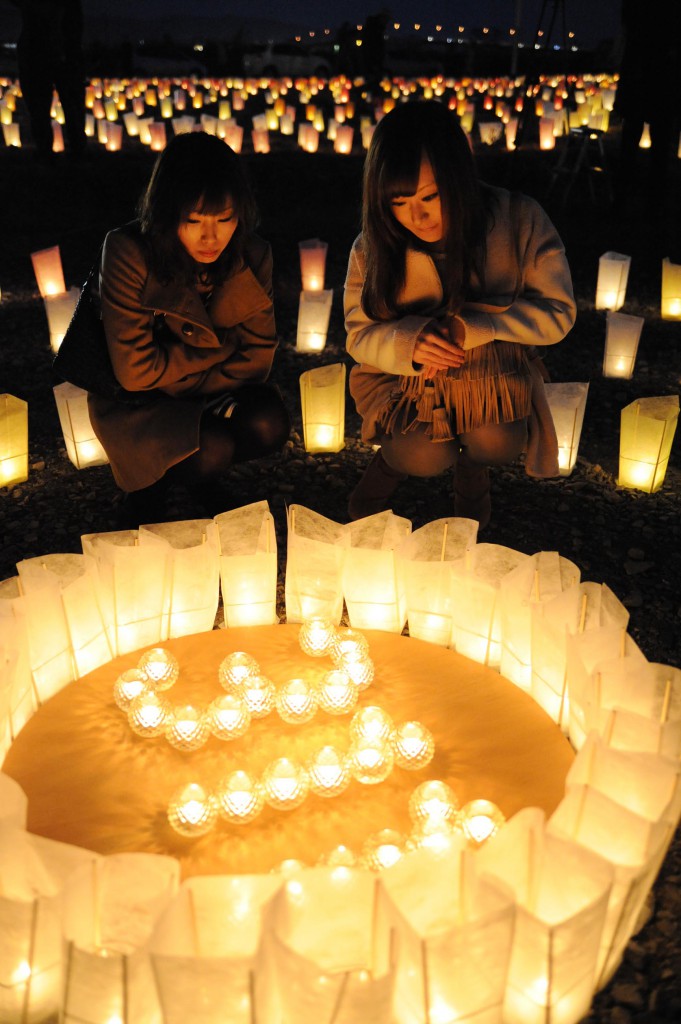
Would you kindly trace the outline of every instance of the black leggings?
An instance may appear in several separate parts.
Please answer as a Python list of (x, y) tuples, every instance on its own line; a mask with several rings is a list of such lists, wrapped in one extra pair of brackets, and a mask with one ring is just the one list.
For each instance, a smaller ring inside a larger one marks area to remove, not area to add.
[(233, 464), (267, 456), (281, 450), (289, 437), (291, 426), (289, 416), (278, 388), (269, 384), (247, 384), (234, 393), (236, 408), (229, 418), (219, 417), (207, 411), (201, 416), (199, 449), (167, 472), (164, 479), (169, 482), (196, 483), (214, 480), (225, 474)]
[(434, 442), (426, 434), (427, 424), (420, 424), (406, 433), (387, 434), (381, 441), (381, 452), (386, 463), (397, 472), (412, 476), (429, 477), (439, 475), (456, 464), (460, 454), (465, 455), (471, 462), (481, 465), (504, 465), (512, 462), (525, 450), (527, 442), (527, 420), (523, 418), (506, 423), (496, 424), (492, 423), (461, 434), (452, 440)]

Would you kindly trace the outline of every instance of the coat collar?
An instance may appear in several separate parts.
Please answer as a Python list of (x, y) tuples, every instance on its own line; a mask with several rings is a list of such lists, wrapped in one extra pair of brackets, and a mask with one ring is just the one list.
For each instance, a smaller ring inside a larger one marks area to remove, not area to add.
[(245, 264), (215, 289), (206, 310), (197, 291), (189, 287), (163, 284), (152, 273), (148, 276), (142, 295), (142, 305), (151, 311), (178, 317), (209, 329), (216, 327), (231, 328), (271, 305), (271, 299), (250, 268)]

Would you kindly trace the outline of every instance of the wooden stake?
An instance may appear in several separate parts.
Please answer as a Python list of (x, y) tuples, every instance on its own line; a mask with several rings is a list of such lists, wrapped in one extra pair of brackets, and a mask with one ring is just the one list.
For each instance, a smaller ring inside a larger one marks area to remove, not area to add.
[(339, 987), (338, 994), (329, 1020), (329, 1024), (335, 1024), (339, 1015), (349, 980), (350, 972), (345, 971), (341, 983)]
[(440, 561), (445, 561), (445, 555), (447, 539), (448, 529), (448, 522), (446, 519), (444, 523)]
[(583, 634), (585, 627), (586, 615), (588, 600), (587, 594), (585, 592), (582, 597), (580, 614), (580, 618), (578, 630), (579, 634)]
[(667, 679), (665, 685), (665, 689), (661, 714), (660, 721), (661, 724), (665, 724), (667, 720), (668, 716), (671, 698), (671, 688), (672, 686), (671, 679)]

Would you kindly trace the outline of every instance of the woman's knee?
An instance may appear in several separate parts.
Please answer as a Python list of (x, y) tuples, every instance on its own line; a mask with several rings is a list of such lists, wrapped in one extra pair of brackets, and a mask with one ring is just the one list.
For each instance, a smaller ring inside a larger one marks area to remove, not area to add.
[(452, 466), (456, 461), (459, 448), (458, 442), (454, 441), (433, 442), (423, 431), (417, 429), (404, 434), (387, 435), (382, 442), (382, 453), (385, 460), (392, 469), (405, 475), (421, 477), (431, 477), (440, 475)]
[(486, 425), (460, 435), (461, 446), (470, 460), (483, 465), (505, 465), (515, 461), (526, 448), (528, 435), (527, 430), (527, 420), (524, 418), (507, 423)]

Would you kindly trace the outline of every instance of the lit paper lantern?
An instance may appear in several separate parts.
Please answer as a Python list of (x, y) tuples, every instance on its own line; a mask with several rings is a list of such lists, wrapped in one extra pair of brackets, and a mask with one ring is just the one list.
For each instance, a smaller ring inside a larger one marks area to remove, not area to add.
[(65, 943), (64, 988), (61, 1017), (65, 1024), (109, 1024), (116, 1019), (126, 1024), (146, 1024), (159, 1018), (158, 999), (146, 946), (156, 918), (176, 894), (179, 881), (179, 863), (172, 858), (146, 854), (124, 853), (94, 860), (89, 867), (74, 872), (64, 888), (62, 917)]
[(504, 127), (504, 131), (506, 146), (507, 150), (514, 150), (516, 147), (516, 140), (518, 125), (518, 117), (511, 117), (506, 123)]
[(220, 564), (218, 528), (214, 521), (202, 519), (139, 526), (139, 542), (141, 546), (156, 547), (161, 557), (167, 557), (168, 584), (165, 634), (170, 638), (208, 631), (214, 627), (219, 600), (219, 578)]
[(317, 867), (297, 875), (282, 887), (268, 911), (270, 946), (275, 981), (279, 994), (281, 1018), (301, 1024), (319, 1024), (322, 1020), (348, 1024), (352, 1021), (370, 1021), (374, 1024), (391, 1024), (394, 980), (389, 947), (389, 931), (375, 920), (376, 883), (372, 873), (345, 867)]
[(451, 562), (461, 558), (476, 542), (478, 526), (477, 521), (460, 518), (448, 518), (430, 522), (412, 533), (396, 550), (398, 571), (404, 582), (410, 636), (444, 646), (450, 643), (452, 628)]
[(539, 146), (541, 150), (550, 150), (555, 148), (555, 123), (553, 117), (539, 117)]
[(298, 242), (302, 288), (304, 292), (320, 291), (324, 289), (326, 259), (327, 255), (328, 243), (315, 238)]
[(500, 1021), (514, 926), (514, 908), (511, 899), (478, 875), (473, 854), (465, 850), (460, 838), (449, 853), (435, 855), (427, 850), (417, 850), (382, 870), (378, 884), (378, 922), (398, 936), (399, 945), (395, 999), (402, 1020), (435, 1022)]
[(50, 344), (52, 351), (57, 353), (73, 315), (80, 293), (80, 288), (72, 288), (63, 293), (55, 295), (48, 295), (43, 299), (48, 321), (50, 336)]
[(483, 145), (492, 146), (498, 142), (504, 131), (504, 124), (500, 121), (481, 121), (477, 123), (480, 136), (480, 140)]
[(19, 123), (10, 122), (12, 123), (3, 123), (2, 126), (4, 142), (7, 147), (21, 148), (21, 144), (20, 127)]
[(638, 144), (639, 148), (646, 149), (650, 149), (652, 145), (652, 140), (650, 132), (650, 123), (644, 122)]
[(53, 387), (54, 395), (67, 453), (70, 461), (78, 469), (108, 464), (108, 458), (93, 430), (88, 409), (88, 392), (68, 382), (64, 382)]
[(273, 519), (267, 501), (261, 501), (215, 516), (219, 531), (221, 588), (226, 626), (259, 625), (271, 625), (278, 621), (276, 613), (277, 545)]
[(397, 551), (403, 542), (411, 533), (411, 521), (386, 511), (349, 524), (350, 544), (346, 554), (343, 570), (343, 589), (350, 625), (360, 630), (370, 628), (401, 633), (406, 622), (407, 608), (404, 582), (397, 568)]
[(27, 402), (7, 393), (0, 395), (0, 487), (9, 487), (28, 479), (28, 409)]
[(31, 253), (31, 259), (35, 276), (41, 296), (44, 298), (65, 293), (66, 289), (59, 246), (54, 246)]
[(662, 261), (662, 282), (661, 315), (662, 319), (673, 320), (681, 320), (681, 264), (672, 262), (668, 257)]
[(263, 129), (253, 129), (251, 132), (251, 136), (254, 153), (261, 153), (265, 154), (270, 152), (270, 146), (269, 131), (265, 128)]
[(337, 126), (334, 144), (334, 152), (341, 154), (349, 154), (352, 152), (354, 137), (354, 129), (352, 125), (342, 124)]
[(88, 571), (92, 574), (98, 601), (107, 630), (110, 646), (114, 657), (165, 640), (164, 627), (167, 621), (164, 612), (167, 605), (167, 576), (166, 557), (148, 546), (139, 546), (137, 530), (106, 533), (83, 535), (81, 541)]
[(621, 419), (618, 485), (653, 493), (661, 487), (664, 481), (679, 414), (679, 395), (668, 395), (638, 399), (621, 410)]
[(569, 476), (575, 467), (583, 423), (589, 386), (588, 382), (571, 382), (569, 383), (545, 383), (544, 388), (557, 435), (559, 472), (561, 476)]
[(501, 621), (498, 597), (500, 582), (510, 572), (531, 557), (505, 546), (483, 543), (476, 545), (460, 560), (452, 564), (452, 599), (453, 613), (452, 644), (459, 653), (482, 664), (498, 667), (501, 654)]
[(501, 631), (501, 646), (500, 673), (528, 693), (531, 687), (531, 627), (533, 606), (550, 600), (580, 582), (580, 571), (574, 563), (555, 552), (539, 552), (508, 574), (500, 583), (499, 592)]
[(165, 122), (159, 122), (151, 121), (148, 126), (149, 144), (151, 150), (155, 152), (159, 152), (165, 149), (167, 138)]
[(624, 303), (631, 261), (631, 256), (609, 251), (599, 257), (599, 264), (595, 304), (595, 309), (607, 309), (615, 311), (620, 309)]
[(271, 900), (282, 884), (281, 877), (240, 875), (231, 877), (197, 877), (189, 879), (182, 886), (178, 895), (158, 920), (150, 940), (149, 949), (163, 1016), (163, 1024), (186, 1024), (191, 1021), (201, 1024), (248, 1024), (267, 1019), (267, 1008), (272, 997), (267, 988), (267, 976), (262, 949), (264, 937), (263, 917)]
[(235, 153), (241, 153), (243, 142), (243, 128), (236, 124), (230, 126), (226, 129), (224, 138), (226, 142)]
[(96, 857), (88, 851), (33, 835), (4, 821), (0, 826), (0, 859), (2, 863), (3, 888), (0, 901), (0, 1020), (20, 1024), (57, 1018), (61, 1004), (63, 947), (59, 900), (61, 890), (71, 874)]
[(333, 298), (333, 289), (321, 289), (313, 291), (302, 291), (300, 295), (297, 328), (296, 349), (300, 352), (319, 352), (325, 348)]
[(592, 730), (602, 737), (607, 746), (616, 749), (658, 754), (675, 762), (681, 760), (681, 670), (668, 665), (630, 660), (616, 676), (608, 673), (601, 677), (598, 694), (599, 704), (590, 703), (585, 706), (584, 729), (587, 734)]
[(3, 750), (7, 750), (15, 737), (37, 708), (38, 702), (31, 670), (31, 663), (25, 619), (20, 606), (23, 599), (20, 593), (18, 576), (0, 582), (0, 678), (2, 682), (0, 689), (0, 738)]
[(603, 375), (609, 377), (628, 379), (632, 378), (641, 333), (645, 318), (608, 310), (606, 317), (606, 330)]
[(346, 367), (344, 363), (333, 363), (307, 370), (299, 376), (305, 448), (310, 452), (336, 452), (341, 450), (345, 443), (345, 397)]
[(340, 622), (343, 610), (342, 567), (346, 548), (349, 540), (347, 532), (343, 526), (303, 506), (295, 504), (288, 507), (288, 525), (285, 587), (286, 617), (288, 622), (304, 622), (317, 618), (328, 620), (327, 630)]

